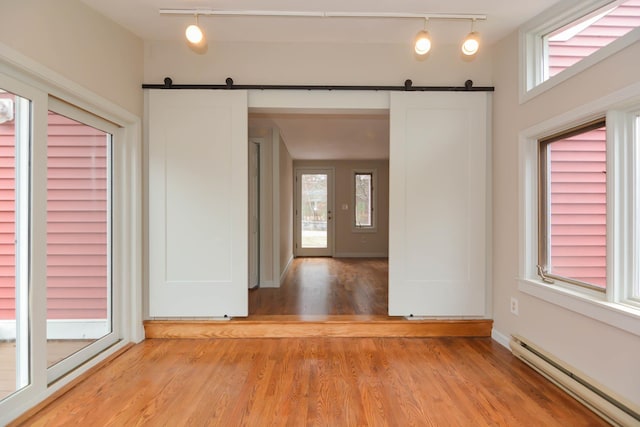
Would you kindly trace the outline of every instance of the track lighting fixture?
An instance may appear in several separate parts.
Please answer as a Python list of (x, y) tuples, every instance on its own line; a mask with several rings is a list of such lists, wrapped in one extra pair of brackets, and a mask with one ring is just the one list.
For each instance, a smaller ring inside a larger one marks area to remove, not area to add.
[(473, 19), (471, 26), (471, 31), (465, 38), (462, 44), (461, 49), (463, 54), (467, 56), (472, 56), (476, 54), (479, 48), (480, 42), (479, 33), (474, 30), (475, 19)]
[(189, 43), (196, 45), (202, 43), (204, 39), (204, 34), (202, 30), (199, 26), (198, 19), (198, 14), (195, 14), (196, 23), (188, 26), (185, 32), (186, 37)]
[(213, 16), (253, 16), (276, 17), (305, 17), (328, 18), (400, 19), (424, 19), (424, 29), (418, 32), (415, 39), (414, 48), (416, 54), (423, 57), (430, 51), (432, 44), (430, 35), (426, 28), (429, 19), (446, 20), (471, 20), (471, 31), (463, 41), (461, 48), (464, 55), (471, 57), (477, 53), (480, 45), (479, 33), (474, 30), (475, 20), (487, 20), (486, 15), (470, 14), (434, 14), (367, 12), (347, 12), (293, 11), (249, 10), (176, 9), (160, 9), (160, 14), (171, 15), (195, 15), (196, 23), (188, 26), (185, 33), (188, 41), (193, 46), (206, 45), (205, 36), (198, 23), (198, 15)]
[(431, 39), (428, 31), (426, 31), (426, 26), (429, 18), (425, 18), (424, 29), (417, 33), (415, 40), (414, 48), (416, 53), (421, 56), (426, 54), (430, 51), (431, 47)]

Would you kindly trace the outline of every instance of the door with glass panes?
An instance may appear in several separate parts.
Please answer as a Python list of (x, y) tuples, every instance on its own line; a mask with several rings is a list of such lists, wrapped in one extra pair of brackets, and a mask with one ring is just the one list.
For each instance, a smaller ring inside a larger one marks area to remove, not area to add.
[(333, 189), (334, 171), (330, 168), (316, 168), (312, 169), (296, 168), (296, 206), (295, 211), (296, 233), (295, 256), (333, 256), (334, 221), (333, 200)]

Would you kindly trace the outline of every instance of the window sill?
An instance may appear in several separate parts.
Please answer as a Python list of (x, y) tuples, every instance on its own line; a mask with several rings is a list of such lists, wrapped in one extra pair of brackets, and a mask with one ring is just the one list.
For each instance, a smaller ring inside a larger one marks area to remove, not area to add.
[(598, 321), (618, 328), (640, 337), (640, 309), (629, 306), (619, 303), (607, 302), (603, 297), (588, 295), (560, 286), (546, 283), (537, 280), (525, 279), (519, 279), (519, 290), (534, 297), (580, 314)]

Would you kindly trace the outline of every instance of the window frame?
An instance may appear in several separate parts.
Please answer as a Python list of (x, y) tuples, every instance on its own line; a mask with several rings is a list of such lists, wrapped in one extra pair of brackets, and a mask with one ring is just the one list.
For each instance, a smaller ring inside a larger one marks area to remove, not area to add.
[(545, 63), (546, 49), (544, 41), (545, 36), (606, 6), (619, 0), (590, 0), (586, 1), (572, 0), (571, 1), (561, 2), (536, 17), (520, 28), (519, 33), (520, 104), (532, 99), (627, 47), (640, 40), (640, 28), (635, 29), (554, 76), (545, 80)]
[[(634, 334), (640, 337), (640, 301), (632, 295), (634, 280), (639, 276), (640, 240), (640, 155), (639, 122), (640, 110), (640, 83), (636, 83), (576, 109), (554, 117), (520, 132), (519, 137), (519, 249), (519, 264), (518, 289), (524, 293)], [(539, 173), (538, 162), (540, 146), (539, 140), (604, 116), (607, 123), (607, 286), (605, 292), (599, 292), (559, 281), (552, 283), (545, 282), (537, 273), (539, 242)]]
[(103, 118), (82, 110), (75, 106), (53, 97), (49, 97), (48, 104), (48, 111), (52, 112), (104, 132), (110, 136), (107, 146), (107, 255), (108, 262), (107, 277), (108, 286), (107, 301), (108, 308), (107, 317), (110, 331), (90, 344), (49, 367), (47, 371), (48, 382), (51, 383), (58, 379), (86, 361), (118, 342), (121, 336), (120, 322), (116, 322), (119, 304), (113, 302), (119, 301), (121, 286), (117, 286), (113, 279), (113, 217), (113, 200), (115, 195), (113, 189), (113, 174), (114, 166), (113, 151), (114, 145), (119, 143), (118, 139), (121, 135), (121, 128)]
[[(28, 255), (31, 263), (28, 270), (30, 319), (29, 318), (30, 383), (26, 386), (0, 401), (0, 424), (4, 424), (14, 419), (40, 401), (54, 394), (78, 377), (132, 343), (144, 340), (142, 317), (142, 178), (141, 119), (137, 116), (11, 49), (0, 45), (0, 87), (32, 101), (31, 142), (29, 182), (29, 237), (31, 244)], [(59, 99), (118, 126), (118, 134), (113, 136), (119, 141), (113, 148), (112, 263), (112, 281), (120, 290), (114, 297), (113, 325), (119, 328), (118, 340), (93, 357), (83, 362), (53, 381), (48, 377), (46, 354), (46, 247), (42, 243), (46, 234), (47, 117), (50, 97)]]
[(551, 225), (549, 207), (550, 209), (550, 192), (548, 162), (548, 150), (549, 145), (557, 141), (589, 132), (607, 126), (606, 117), (601, 117), (590, 121), (553, 134), (547, 137), (538, 140), (539, 147), (538, 172), (538, 221), (539, 225), (538, 240), (538, 261), (537, 265), (538, 275), (546, 282), (551, 283), (556, 280), (597, 292), (606, 292), (606, 286), (605, 288), (569, 277), (556, 274), (549, 272), (547, 266), (551, 255), (550, 252), (551, 237), (550, 229)]
[[(353, 169), (351, 176), (351, 198), (353, 205), (353, 211), (351, 218), (352, 231), (360, 233), (373, 233), (377, 232), (377, 169)], [(371, 175), (371, 226), (358, 226), (356, 223), (356, 208), (357, 204), (356, 199), (356, 175)]]

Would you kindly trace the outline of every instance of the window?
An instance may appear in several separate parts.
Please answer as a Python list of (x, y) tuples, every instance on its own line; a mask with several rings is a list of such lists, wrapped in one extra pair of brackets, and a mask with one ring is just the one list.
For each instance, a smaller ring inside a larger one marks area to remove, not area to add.
[[(140, 283), (139, 257), (140, 251), (140, 182), (138, 166), (140, 162), (139, 118), (79, 87), (69, 86), (43, 68), (34, 76), (19, 56), (6, 63), (4, 51), (0, 57), (0, 358), (0, 425), (4, 425), (15, 417), (129, 343), (143, 339), (141, 314), (134, 300), (135, 286)], [(74, 101), (74, 105), (66, 102), (62, 98)]]
[(519, 290), (532, 296), (640, 336), (640, 86), (633, 85), (591, 103), (523, 130), (520, 135), (520, 237)]
[(557, 279), (570, 283), (602, 291), (606, 289), (606, 249), (607, 245), (606, 222), (607, 201), (606, 180), (606, 129), (604, 119), (593, 122), (550, 137), (540, 141), (540, 184), (539, 188), (540, 206), (539, 259), (540, 273), (546, 280)]
[(117, 128), (112, 124), (57, 100), (51, 98), (47, 124), (47, 284), (47, 365), (50, 369), (50, 379), (54, 379), (74, 368), (75, 364), (71, 356), (81, 357), (82, 351), (89, 356), (101, 350), (104, 345), (98, 345), (90, 352), (88, 347), (107, 337), (107, 344), (112, 344), (116, 339), (108, 335), (112, 333), (111, 232), (112, 221), (111, 208), (111, 147)]
[[(631, 44), (640, 38), (640, 0), (596, 1), (567, 10), (562, 3), (535, 19), (529, 27), (522, 30), (523, 65), (523, 95), (531, 91), (535, 93), (545, 90)], [(532, 90), (548, 81), (544, 88)]]
[(29, 252), (29, 211), (28, 194), (29, 182), (28, 165), (31, 142), (31, 100), (0, 89), (0, 354), (3, 366), (0, 372), (0, 400), (21, 389), (31, 383), (29, 325), (31, 318), (29, 308), (28, 256)]
[(633, 122), (633, 146), (636, 151), (632, 151), (635, 155), (633, 160), (635, 176), (632, 187), (635, 194), (635, 201), (633, 209), (633, 216), (634, 242), (633, 244), (634, 248), (633, 252), (634, 270), (632, 274), (632, 285), (628, 297), (634, 302), (640, 305), (640, 112), (636, 112)]
[(375, 175), (372, 169), (367, 171), (355, 171), (353, 175), (354, 179), (353, 183), (354, 205), (354, 230), (374, 230), (376, 225), (375, 222)]

